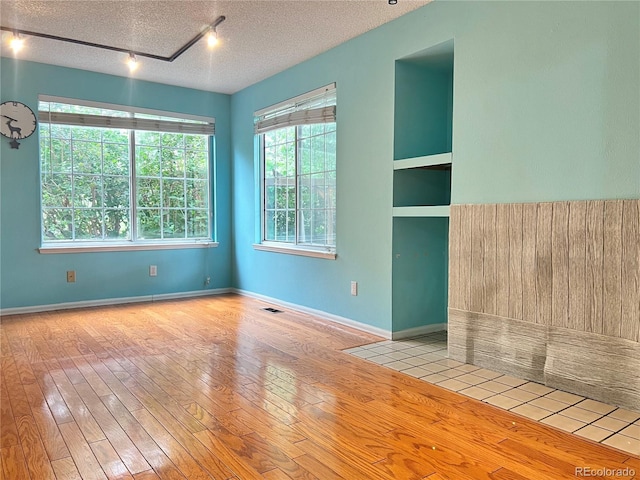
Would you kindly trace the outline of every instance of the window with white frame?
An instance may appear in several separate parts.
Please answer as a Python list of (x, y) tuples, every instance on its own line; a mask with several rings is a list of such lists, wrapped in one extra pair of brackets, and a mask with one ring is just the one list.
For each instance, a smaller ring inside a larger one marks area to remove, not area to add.
[(195, 242), (212, 239), (210, 188), (210, 146), (215, 124), (213, 119), (107, 105), (41, 96), (39, 104), (42, 224), (42, 244), (88, 244)]
[(255, 133), (260, 136), (260, 145), (262, 192), (262, 244), (328, 252), (335, 252), (336, 240), (336, 87), (332, 84), (255, 113)]

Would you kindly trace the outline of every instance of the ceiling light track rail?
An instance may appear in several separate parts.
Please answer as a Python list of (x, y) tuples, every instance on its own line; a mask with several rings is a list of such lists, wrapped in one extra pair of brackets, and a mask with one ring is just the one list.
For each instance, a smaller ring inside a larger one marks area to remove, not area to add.
[(225, 20), (226, 16), (219, 16), (214, 22), (209, 25), (170, 56), (164, 56), (123, 48), (64, 37), (44, 33), (18, 29), (4, 26), (0, 26), (0, 31), (6, 31), (21, 35), (43, 38), (81, 45), (96, 48), (128, 54), (167, 62), (173, 62), (208, 33), (213, 30)]

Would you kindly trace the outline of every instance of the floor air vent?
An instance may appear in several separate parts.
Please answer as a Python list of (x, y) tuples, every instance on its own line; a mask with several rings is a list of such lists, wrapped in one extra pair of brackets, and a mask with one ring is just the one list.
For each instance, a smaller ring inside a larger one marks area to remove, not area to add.
[(267, 307), (262, 309), (264, 310), (273, 313), (282, 313), (282, 310), (274, 309), (276, 308)]

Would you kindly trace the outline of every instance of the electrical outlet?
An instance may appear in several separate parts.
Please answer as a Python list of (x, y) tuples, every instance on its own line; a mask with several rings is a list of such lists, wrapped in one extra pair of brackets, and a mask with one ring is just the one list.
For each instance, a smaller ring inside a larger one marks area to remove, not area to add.
[(207, 276), (204, 281), (204, 285), (206, 286), (210, 285), (210, 280), (211, 282), (210, 276)]
[(157, 276), (157, 266), (155, 265), (150, 265), (149, 268), (149, 276), (153, 277)]
[(355, 281), (351, 281), (351, 295), (353, 296), (357, 296), (358, 294), (358, 283)]
[(66, 272), (67, 278), (67, 282), (70, 283), (75, 283), (76, 281), (76, 274), (75, 270), (71, 270)]

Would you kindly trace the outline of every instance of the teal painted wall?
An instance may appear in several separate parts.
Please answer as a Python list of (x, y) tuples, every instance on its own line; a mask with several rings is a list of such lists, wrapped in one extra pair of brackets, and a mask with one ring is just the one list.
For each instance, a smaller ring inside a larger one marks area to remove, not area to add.
[[(214, 191), (217, 208), (216, 222), (220, 247), (210, 249), (191, 249), (72, 254), (39, 254), (37, 249), (40, 245), (40, 206), (38, 140), (36, 134), (22, 142), (19, 150), (12, 150), (4, 137), (0, 142), (0, 308), (43, 305), (90, 300), (203, 290), (205, 276), (211, 276), (210, 288), (228, 287), (231, 281), (230, 208), (230, 96), (76, 70), (2, 58), (0, 63), (1, 101), (14, 100), (22, 101), (37, 112), (38, 94), (44, 94), (199, 115), (216, 116), (216, 171), (218, 188)], [(66, 270), (77, 270), (77, 282), (71, 284), (66, 282)], [(158, 265), (158, 277), (149, 277), (148, 269), (151, 264)]]
[(453, 73), (452, 68), (431, 68), (427, 65), (397, 60), (395, 68), (394, 131), (394, 159), (402, 159), (451, 152), (452, 146), (452, 105)]
[[(232, 104), (234, 286), (247, 290), (333, 313), (379, 328), (400, 330), (413, 322), (392, 322), (392, 226), (394, 135), (394, 85), (396, 61), (452, 39), (455, 43), (452, 138), (453, 152), (452, 203), (519, 202), (640, 197), (640, 2), (457, 2), (437, 1), (233, 95)], [(337, 261), (304, 258), (253, 250), (252, 245), (259, 237), (258, 175), (251, 118), (254, 111), (334, 81), (338, 91), (338, 190)], [(359, 281), (359, 296), (349, 296), (349, 281)]]
[(392, 309), (393, 331), (400, 331), (426, 325), (447, 323), (448, 264), (448, 233), (449, 219), (440, 217), (426, 218), (407, 218), (394, 218), (393, 225)]

